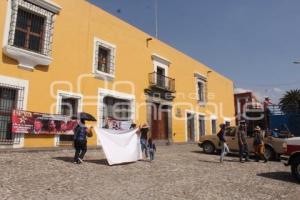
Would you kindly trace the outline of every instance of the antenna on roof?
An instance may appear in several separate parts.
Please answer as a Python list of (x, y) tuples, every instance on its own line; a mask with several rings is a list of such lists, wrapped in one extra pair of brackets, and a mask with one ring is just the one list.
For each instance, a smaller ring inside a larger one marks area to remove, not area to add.
[(154, 4), (155, 18), (155, 37), (158, 38), (158, 0), (154, 0)]

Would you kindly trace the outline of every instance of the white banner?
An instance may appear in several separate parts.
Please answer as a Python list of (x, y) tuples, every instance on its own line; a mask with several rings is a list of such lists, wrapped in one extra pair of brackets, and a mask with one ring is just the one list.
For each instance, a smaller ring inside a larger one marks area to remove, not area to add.
[(96, 134), (97, 132), (97, 137), (100, 141), (102, 145), (102, 148), (109, 164), (110, 165), (111, 165), (130, 162), (135, 162), (142, 158), (141, 146), (139, 137), (136, 133), (137, 129), (124, 131), (116, 130), (105, 129), (99, 128), (95, 128)]

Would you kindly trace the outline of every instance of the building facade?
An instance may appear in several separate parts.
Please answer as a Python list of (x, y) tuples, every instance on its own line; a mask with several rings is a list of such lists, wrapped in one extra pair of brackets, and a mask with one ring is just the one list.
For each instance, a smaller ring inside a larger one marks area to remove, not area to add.
[(264, 113), (264, 109), (262, 104), (258, 99), (253, 92), (249, 91), (244, 91), (246, 92), (239, 92), (234, 94), (235, 110), (236, 120), (236, 124), (238, 124), (242, 120), (246, 122), (248, 127), (248, 132), (252, 133), (255, 127), (259, 126), (263, 129), (265, 129), (265, 121), (266, 119)]
[[(193, 142), (198, 140), (200, 135), (217, 133), (219, 123), (235, 123), (234, 110), (233, 82), (212, 69), (186, 55), (84, 0), (6, 0), (1, 0), (0, 5), (0, 36), (1, 40), (0, 81), (0, 147), (7, 148), (38, 147), (53, 147), (69, 145), (72, 138), (62, 135), (28, 135), (11, 133), (11, 115), (12, 109), (17, 109), (45, 113), (69, 115), (84, 111), (94, 115), (98, 121), (89, 125), (103, 127), (106, 120), (116, 115), (139, 124), (147, 122), (150, 126), (153, 139), (174, 143), (183, 142)], [(100, 144), (95, 134), (87, 143), (93, 146)]]

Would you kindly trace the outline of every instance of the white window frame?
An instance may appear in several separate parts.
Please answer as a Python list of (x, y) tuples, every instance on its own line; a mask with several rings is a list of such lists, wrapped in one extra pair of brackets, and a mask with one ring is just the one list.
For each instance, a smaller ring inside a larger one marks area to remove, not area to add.
[(197, 113), (197, 126), (198, 124), (197, 128), (198, 132), (197, 133), (197, 137), (199, 137), (195, 139), (199, 140), (200, 138), (200, 118), (203, 118), (204, 120), (204, 136), (207, 135), (206, 128), (206, 117), (205, 113)]
[(153, 67), (154, 72), (157, 72), (157, 67), (163, 68), (165, 71), (165, 76), (168, 76), (169, 72), (169, 67), (171, 63), (169, 60), (157, 54), (153, 53), (152, 56), (153, 65), (154, 69)]
[[(207, 99), (206, 89), (207, 91), (207, 77), (206, 77), (201, 74), (197, 72), (193, 74), (196, 79), (196, 92), (197, 100), (200, 106), (205, 106), (206, 102), (207, 102), (206, 97)], [(198, 84), (199, 82), (203, 84), (203, 98), (205, 99), (201, 100), (200, 101), (199, 89)]]
[[(61, 112), (62, 99), (67, 97), (68, 98), (73, 98), (78, 99), (78, 112), (82, 112), (83, 106), (83, 95), (81, 93), (77, 93), (69, 92), (61, 90), (58, 90), (57, 93), (56, 111), (57, 115), (58, 114), (62, 113)], [(55, 147), (59, 146), (60, 142), (60, 138), (59, 135), (55, 135), (55, 139), (54, 144)]]
[[(46, 53), (45, 49), (51, 49), (52, 38), (54, 22), (54, 17), (52, 17), (52, 13), (57, 14), (61, 11), (61, 7), (51, 1), (47, 0), (29, 0), (25, 2), (24, 0), (8, 0), (5, 25), (3, 41), (3, 51), (7, 56), (12, 58), (18, 61), (18, 66), (24, 69), (32, 71), (36, 65), (48, 65), (52, 62), (52, 58), (50, 54)], [(30, 12), (35, 13), (44, 17), (45, 17), (46, 21), (45, 23), (51, 24), (52, 27), (46, 26), (45, 35), (44, 37), (47, 37), (47, 41), (50, 41), (48, 47), (46, 43), (43, 45), (47, 47), (42, 50), (44, 54), (42, 54), (28, 50), (13, 46), (13, 45), (9, 44), (9, 35), (11, 34), (13, 38), (15, 34), (16, 23), (12, 23), (12, 21), (16, 22), (17, 14), (12, 16), (12, 12), (13, 6), (15, 10), (19, 7), (24, 8)]]
[[(116, 64), (116, 45), (113, 44), (96, 37), (95, 36), (94, 40), (93, 63), (92, 70), (95, 78), (99, 78), (104, 80), (108, 80), (109, 81), (114, 79), (115, 78)], [(108, 73), (98, 70), (98, 55), (97, 53), (100, 46), (104, 48), (109, 50), (109, 57), (114, 57), (112, 59), (110, 58), (108, 61), (109, 66), (111, 71), (113, 71), (112, 73)]]
[[(218, 119), (215, 115), (211, 115), (210, 119), (211, 129), (211, 135), (212, 135), (216, 135), (218, 130), (217, 129), (218, 125), (217, 122), (218, 124), (217, 119)], [(212, 121), (215, 120), (216, 122), (216, 133), (214, 134), (213, 131), (213, 125)]]
[[(135, 109), (136, 99), (134, 95), (132, 94), (120, 92), (113, 90), (98, 88), (98, 95), (97, 114), (97, 126), (100, 128), (104, 127), (103, 126), (103, 121), (102, 121), (104, 113), (103, 114), (105, 104), (104, 103), (104, 98), (107, 97), (111, 97), (119, 99), (123, 99), (129, 101), (130, 103), (130, 112), (131, 114), (130, 119), (134, 122), (136, 117), (135, 114)], [(99, 146), (101, 144), (99, 140), (97, 138), (97, 145)]]
[[(12, 86), (13, 89), (15, 85), (16, 88), (23, 87), (24, 89), (24, 96), (22, 109), (25, 110), (27, 109), (28, 94), (29, 88), (29, 82), (28, 80), (13, 78), (14, 77), (4, 76), (0, 75), (0, 82), (4, 84)], [(19, 134), (20, 138), (16, 138), (12, 146), (14, 148), (20, 148), (24, 147), (24, 134)], [(11, 145), (7, 145), (3, 146), (0, 145), (0, 148), (11, 148)], [(18, 94), (18, 98), (20, 98), (20, 94)], [(19, 139), (19, 143), (15, 142)]]
[[(157, 69), (158, 67), (164, 69), (165, 71), (165, 76), (168, 77), (169, 75), (169, 69), (171, 62), (167, 59), (155, 53), (153, 53), (151, 57), (153, 62), (153, 70), (156, 74), (157, 73)], [(167, 87), (169, 83), (167, 82), (169, 81), (165, 81), (165, 86)], [(155, 78), (155, 83), (157, 83), (157, 78), (155, 75), (154, 80)]]
[(194, 137), (194, 141), (197, 141), (197, 137), (198, 131), (197, 133), (197, 128), (196, 128), (198, 123), (196, 122), (195, 121), (196, 119), (197, 121), (197, 113), (195, 111), (191, 110), (185, 110), (185, 118), (184, 116), (185, 120), (185, 141), (188, 142), (188, 123), (187, 114), (190, 114), (194, 116)]

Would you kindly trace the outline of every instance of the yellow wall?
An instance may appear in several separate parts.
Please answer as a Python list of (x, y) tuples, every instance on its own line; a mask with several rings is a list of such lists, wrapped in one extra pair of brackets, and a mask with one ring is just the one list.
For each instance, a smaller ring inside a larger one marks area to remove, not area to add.
[[(97, 89), (106, 87), (103, 81), (92, 77), (84, 78), (79, 89), (77, 86), (77, 79), (82, 74), (91, 74), (92, 70), (94, 42), (94, 37), (97, 37), (108, 42), (116, 45), (116, 69), (114, 81), (110, 82), (108, 87), (110, 90), (114, 82), (131, 80), (135, 85), (135, 89), (134, 93), (137, 105), (145, 102), (144, 88), (148, 88), (148, 74), (153, 72), (153, 64), (151, 56), (154, 53), (161, 55), (171, 61), (168, 76), (176, 79), (176, 94), (183, 93), (185, 97), (179, 96), (174, 100), (173, 104), (184, 102), (191, 103), (194, 111), (205, 113), (209, 118), (210, 112), (214, 112), (210, 106), (200, 107), (195, 99), (189, 99), (188, 94), (196, 92), (194, 73), (198, 72), (206, 76), (208, 70), (212, 71), (208, 76), (208, 94), (213, 94), (209, 101), (218, 104), (223, 103), (223, 111), (225, 117), (234, 117), (233, 85), (232, 81), (186, 55), (158, 40), (154, 39), (149, 42), (149, 46), (146, 45), (146, 39), (149, 35), (126, 23), (84, 0), (54, 0), (62, 9), (56, 19), (54, 26), (54, 33), (52, 49), (52, 54), (53, 62), (48, 66), (37, 66), (34, 71), (28, 71), (18, 68), (16, 61), (5, 56), (0, 48), (0, 53), (3, 57), (0, 61), (0, 75), (15, 77), (21, 79), (29, 80), (29, 92), (27, 110), (50, 113), (55, 113), (56, 96), (51, 96), (50, 92), (50, 88), (52, 81), (69, 81), (73, 88), (69, 89), (67, 85), (61, 84), (56, 86), (55, 90), (63, 90), (83, 94), (83, 96), (92, 95), (97, 97)], [(174, 142), (185, 142), (185, 121), (173, 119), (173, 124)], [(49, 138), (34, 136), (34, 139), (25, 138), (25, 147), (35, 147), (37, 142), (46, 146), (54, 143), (53, 138)], [(7, 1), (0, 1), (0, 41), (2, 47), (2, 42), (6, 13)], [(83, 107), (83, 110), (97, 116), (97, 99), (88, 99), (84, 97), (83, 102), (90, 104)], [(137, 123), (142, 123), (146, 121), (146, 106), (138, 110)], [(123, 85), (116, 88), (116, 90), (127, 93), (131, 93), (130, 87)], [(174, 106), (174, 112), (178, 107), (184, 117), (186, 109), (190, 109), (183, 106)], [(211, 130), (210, 122), (207, 122), (206, 131), (209, 135)], [(96, 136), (88, 143), (92, 145), (96, 144)], [(218, 116), (218, 124), (223, 122), (222, 116)]]
[(33, 135), (25, 135), (24, 142), (24, 147), (38, 148), (45, 147), (43, 148), (52, 147), (54, 146), (54, 136), (52, 135), (42, 135), (38, 137), (37, 137)]

